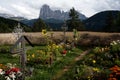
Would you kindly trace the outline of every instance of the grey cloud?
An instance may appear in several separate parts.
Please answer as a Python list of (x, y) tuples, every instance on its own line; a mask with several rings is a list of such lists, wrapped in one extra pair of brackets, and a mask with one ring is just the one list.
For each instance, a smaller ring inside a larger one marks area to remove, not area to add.
[[(120, 0), (68, 0), (70, 1), (66, 0), (18, 0), (20, 1), (16, 0), (0, 0), (0, 2), (3, 2), (1, 3), (0, 4), (0, 12), (10, 13), (15, 14), (19, 16), (19, 15), (29, 18), (37, 18), (39, 16), (39, 12), (41, 7), (44, 3), (45, 4), (51, 5), (49, 6), (53, 9), (58, 9), (67, 11), (71, 8), (73, 7), (77, 10), (81, 12), (87, 16), (89, 16), (87, 17), (91, 16), (96, 13), (104, 10), (120, 10)], [(20, 8), (16, 8), (11, 5), (18, 5), (19, 7)]]

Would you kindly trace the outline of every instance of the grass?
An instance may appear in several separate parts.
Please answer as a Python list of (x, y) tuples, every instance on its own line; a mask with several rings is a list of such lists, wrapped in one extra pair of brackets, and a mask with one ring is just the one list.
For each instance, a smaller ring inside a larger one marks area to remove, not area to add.
[(10, 46), (1, 46), (0, 49), (0, 62), (1, 64), (12, 63), (18, 63), (19, 61), (19, 57), (14, 57), (13, 58), (12, 53), (9, 52)]
[[(26, 77), (26, 80), (52, 80), (54, 75), (56, 75), (58, 71), (62, 70), (64, 67), (65, 66), (69, 65), (69, 63), (73, 61), (74, 58), (80, 55), (80, 53), (84, 52), (79, 48), (75, 48), (73, 49), (68, 53), (67, 54), (66, 56), (58, 55), (57, 58), (58, 58), (57, 60), (53, 62), (51, 66), (49, 65), (41, 65), (41, 63), (32, 65), (33, 68), (34, 66), (34, 71), (32, 76), (31, 77), (29, 76)], [(1, 53), (0, 51), (0, 63), (4, 64), (11, 63), (16, 63), (19, 67), (19, 57), (14, 57), (9, 53)], [(30, 50), (27, 51), (27, 54), (35, 53), (36, 50), (40, 50), (43, 49), (41, 50), (45, 49), (45, 46), (36, 46)], [(28, 68), (32, 66), (28, 65), (27, 65)]]
[[(65, 56), (64, 57), (60, 55), (58, 56), (59, 60), (53, 62), (53, 63), (49, 68), (48, 66), (50, 65), (44, 65), (38, 64), (33, 67), (35, 67), (35, 71), (33, 75), (33, 77), (26, 79), (29, 80), (40, 80), (38, 79), (45, 80), (52, 80), (53, 76), (57, 74), (56, 73), (64, 68), (64, 66), (70, 65), (68, 64), (73, 61), (73, 60), (76, 56), (81, 55), (79, 54), (83, 51), (77, 48), (74, 49), (69, 53)], [(41, 49), (42, 48), (43, 50), (43, 47), (35, 47), (34, 49), (35, 51)]]
[(18, 58), (12, 57), (11, 54), (5, 53), (7, 54), (0, 53), (0, 62), (1, 64), (12, 63), (18, 63)]

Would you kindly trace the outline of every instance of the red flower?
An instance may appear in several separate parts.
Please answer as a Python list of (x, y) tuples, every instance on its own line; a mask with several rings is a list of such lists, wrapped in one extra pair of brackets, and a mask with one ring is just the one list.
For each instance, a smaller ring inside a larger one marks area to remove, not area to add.
[(66, 54), (67, 52), (68, 51), (64, 50), (63, 49), (62, 54)]
[(18, 73), (17, 72), (21, 70), (18, 68), (11, 68), (10, 70), (6, 71), (7, 76), (8, 75), (12, 72)]
[(17, 72), (21, 70), (18, 68), (13, 68), (10, 70), (17, 73)]

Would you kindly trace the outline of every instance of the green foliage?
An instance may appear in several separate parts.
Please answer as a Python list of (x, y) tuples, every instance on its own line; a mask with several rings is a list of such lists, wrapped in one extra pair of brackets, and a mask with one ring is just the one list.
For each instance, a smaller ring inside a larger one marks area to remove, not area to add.
[(116, 65), (120, 66), (120, 60), (118, 59), (116, 59), (115, 62)]
[[(77, 48), (74, 49), (70, 51), (66, 54), (67, 55), (63, 57), (60, 53), (58, 53), (58, 49), (59, 50), (57, 45), (53, 44), (52, 46), (48, 45), (47, 47), (45, 46), (37, 46), (30, 50), (28, 50), (27, 55), (33, 55), (33, 52), (35, 56), (33, 57), (37, 58), (41, 55), (41, 58), (40, 59), (44, 58), (45, 59), (44, 55), (41, 54), (49, 53), (48, 54), (50, 53), (46, 52), (42, 52), (45, 51), (47, 48), (48, 50), (46, 51), (51, 51), (51, 47), (53, 47), (52, 49), (57, 53), (59, 54), (55, 55), (57, 56), (56, 61), (55, 59), (50, 67), (49, 64), (46, 64), (45, 61), (44, 59), (42, 64), (42, 62), (38, 63), (40, 62), (36, 63), (38, 64), (34, 63), (31, 62), (33, 61), (28, 61), (30, 64), (27, 64), (27, 66), (34, 66), (35, 70), (32, 77), (31, 78), (27, 78), (27, 80), (40, 80), (38, 79), (47, 80), (52, 80), (54, 75), (56, 75), (56, 73), (62, 69), (64, 69), (62, 68), (66, 65), (69, 65), (74, 58), (79, 55), (82, 51), (81, 49)], [(33, 64), (31, 65), (30, 65), (31, 63)]]
[(33, 31), (35, 32), (39, 32), (43, 30), (41, 29), (46, 29), (47, 27), (47, 26), (44, 21), (39, 18), (34, 24), (33, 27)]
[(9, 53), (9, 49), (10, 51), (9, 46), (1, 46), (0, 49), (0, 53)]
[(0, 80), (6, 80), (4, 77), (6, 76), (0, 75)]
[[(15, 21), (13, 20), (7, 19), (0, 17), (0, 33), (5, 33), (12, 32), (15, 26), (17, 26), (18, 22), (19, 21)], [(31, 28), (21, 23), (21, 25), (23, 28), (25, 32), (27, 32), (31, 31)]]
[(74, 8), (70, 9), (69, 15), (72, 20), (74, 20), (78, 19), (79, 15), (78, 17), (78, 14)]
[(84, 30), (84, 26), (82, 22), (80, 21), (77, 11), (73, 8), (71, 9), (70, 10), (69, 15), (70, 19), (67, 21), (68, 29), (68, 30), (72, 31), (71, 30), (75, 29), (80, 30)]
[(113, 56), (113, 57), (118, 59), (119, 57), (120, 59), (120, 40), (116, 40), (118, 41), (112, 41), (110, 44), (110, 52)]

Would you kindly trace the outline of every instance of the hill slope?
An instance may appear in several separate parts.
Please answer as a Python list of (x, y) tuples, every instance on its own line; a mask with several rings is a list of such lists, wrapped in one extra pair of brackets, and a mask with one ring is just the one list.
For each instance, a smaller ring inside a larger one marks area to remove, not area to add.
[[(113, 18), (116, 20), (117, 18), (117, 16), (120, 11), (104, 11), (96, 14), (84, 21), (86, 28), (88, 31), (104, 31), (104, 29), (106, 25), (106, 21), (109, 14), (110, 13), (112, 13)], [(120, 27), (118, 31), (120, 32)], [(114, 28), (116, 28), (117, 29), (115, 25)], [(109, 28), (108, 27), (108, 29), (109, 29)]]
[[(16, 27), (19, 22), (14, 20), (7, 19), (2, 17), (0, 17), (0, 33), (4, 33), (11, 32), (13, 31), (14, 27)], [(20, 23), (24, 30), (24, 31), (29, 32), (27, 31), (31, 31), (31, 28), (26, 25), (22, 23)]]

